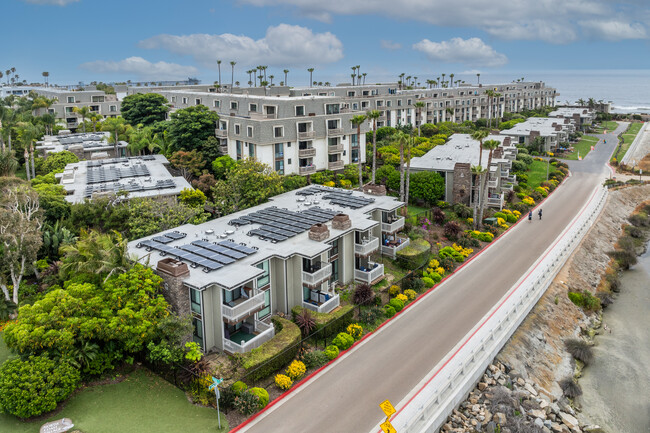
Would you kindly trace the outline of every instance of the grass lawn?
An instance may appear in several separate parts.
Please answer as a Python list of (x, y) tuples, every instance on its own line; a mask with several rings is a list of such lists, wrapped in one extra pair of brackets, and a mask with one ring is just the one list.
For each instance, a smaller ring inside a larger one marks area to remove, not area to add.
[(408, 271), (402, 268), (397, 264), (396, 260), (391, 259), (385, 256), (383, 260), (384, 268), (384, 274), (390, 274), (394, 276), (393, 284), (403, 278), (408, 272)]
[(597, 133), (603, 133), (603, 130), (608, 130), (606, 131), (610, 132), (614, 131), (618, 126), (618, 123), (615, 121), (603, 121), (605, 122), (601, 122), (601, 127), (597, 128), (596, 129)]
[(622, 133), (623, 143), (620, 151), (618, 154), (617, 159), (620, 161), (623, 157), (636, 137), (639, 131), (644, 124), (636, 122), (631, 124), (628, 130), (623, 134)]
[(411, 216), (419, 214), (429, 209), (428, 207), (421, 207), (413, 205), (408, 205), (408, 215)]
[(2, 433), (30, 433), (37, 432), (43, 423), (67, 417), (73, 421), (75, 428), (86, 433), (148, 433), (171, 432), (224, 432), (228, 430), (225, 415), (221, 415), (222, 430), (218, 430), (217, 411), (213, 409), (192, 405), (181, 390), (145, 369), (138, 369), (120, 383), (96, 386), (85, 389), (73, 396), (65, 405), (64, 409), (46, 420), (23, 422), (10, 415), (0, 414), (0, 422)]
[[(529, 169), (526, 173), (528, 177), (527, 186), (528, 184), (529, 189), (533, 189), (541, 185), (542, 182), (546, 180), (547, 172), (547, 161), (533, 160), (533, 163), (528, 167)], [(549, 168), (549, 173), (554, 169)]]
[(574, 151), (563, 156), (561, 158), (572, 160), (578, 160), (578, 154), (583, 158), (590, 152), (591, 146), (595, 146), (598, 141), (598, 138), (586, 135), (584, 135), (580, 138), (579, 142), (574, 145)]

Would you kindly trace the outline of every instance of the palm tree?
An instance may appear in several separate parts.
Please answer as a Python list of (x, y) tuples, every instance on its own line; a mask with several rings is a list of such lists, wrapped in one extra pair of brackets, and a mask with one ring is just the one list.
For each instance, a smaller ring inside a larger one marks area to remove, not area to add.
[(411, 133), (406, 142), (406, 149), (407, 153), (406, 158), (406, 165), (407, 163), (406, 172), (405, 201), (406, 205), (403, 210), (405, 215), (406, 215), (409, 199), (410, 183), (410, 178), (411, 150), (413, 145), (414, 139), (413, 140), (412, 129)]
[(366, 113), (367, 118), (372, 120), (373, 124), (372, 153), (372, 184), (375, 184), (376, 164), (376, 146), (377, 124), (377, 119), (381, 116), (381, 112), (378, 110), (371, 110)]
[(416, 110), (416, 122), (418, 130), (418, 138), (420, 135), (420, 129), (421, 119), (420, 119), (422, 108), (426, 107), (425, 106), (425, 103), (421, 101), (417, 101), (414, 105), (414, 106)]
[(221, 84), (221, 72), (220, 67), (222, 62), (221, 60), (217, 60), (218, 72), (218, 82), (219, 86), (217, 92), (220, 92)]
[(450, 87), (453, 87), (454, 82), (453, 77), (454, 79), (455, 74), (452, 73), (450, 74), (449, 75), (452, 86)]
[[(470, 197), (472, 202), (473, 212), (473, 225), (474, 229), (478, 229), (478, 208), (480, 201), (480, 195), (482, 184), (483, 175), (486, 170), (480, 165), (471, 167), (471, 172), (473, 176), (473, 180), (471, 188), (477, 193), (473, 194), (470, 193)], [(478, 188), (473, 184), (478, 180), (479, 185)]]
[(1, 70), (0, 73), (0, 82), (1, 80), (4, 76), (4, 74)]
[(273, 83), (274, 75), (269, 75), (270, 85), (273, 86)]
[(352, 68), (351, 66), (352, 72), (351, 76), (352, 80), (352, 86), (354, 86), (354, 82), (356, 75), (356, 66), (353, 66)]
[(445, 75), (447, 74), (443, 73), (441, 74), (442, 76), (443, 88), (444, 86)]
[(231, 86), (230, 93), (232, 93), (232, 89), (234, 84), (234, 67), (236, 64), (235, 60), (230, 62), (231, 68)]
[(42, 76), (44, 77), (45, 82), (45, 86), (48, 87), (48, 82), (49, 72), (45, 71), (46, 72), (42, 72)]
[(310, 74), (310, 79), (309, 84), (310, 82), (310, 86), (311, 88), (312, 79), (312, 75), (314, 71), (314, 68), (312, 67), (307, 69)]
[(111, 133), (109, 140), (109, 142), (114, 144), (115, 158), (119, 157), (118, 152), (118, 147), (119, 141), (127, 138), (130, 134), (132, 130), (132, 127), (126, 123), (122, 117), (117, 117), (115, 118), (109, 118), (104, 121), (102, 129)]
[(478, 73), (476, 74), (477, 76), (477, 85), (480, 85), (480, 75), (482, 74)]
[(87, 274), (100, 275), (107, 273), (104, 282), (115, 272), (122, 273), (127, 271), (130, 266), (127, 254), (127, 240), (117, 231), (105, 234), (94, 231), (87, 232), (82, 230), (78, 241), (74, 244), (63, 245), (60, 250), (65, 256), (60, 267), (61, 272), (67, 275)]
[(284, 69), (283, 71), (284, 75), (284, 85), (287, 86), (288, 86), (287, 76), (290, 71), (288, 69)]
[(92, 124), (93, 128), (93, 132), (96, 132), (97, 128), (96, 130), (97, 123), (104, 117), (98, 113), (93, 113), (89, 118)]
[(24, 151), (24, 155), (26, 175), (26, 180), (29, 181), (30, 181), (30, 175), (29, 160), (29, 156), (28, 147), (25, 147)]
[(85, 119), (93, 113), (90, 109), (90, 108), (86, 106), (81, 106), (83, 107), (75, 107), (74, 106), (73, 111), (82, 117), (83, 132), (85, 133), (86, 131)]
[[(30, 150), (29, 148), (30, 153), (31, 163), (32, 179), (35, 178), (35, 162), (33, 140), (30, 144)], [(28, 170), (29, 172), (29, 168), (28, 166)]]
[(492, 106), (492, 98), (493, 100), (495, 94), (494, 90), (488, 88), (485, 92), (488, 98), (488, 128), (491, 128)]
[(487, 166), (486, 173), (484, 176), (486, 179), (483, 186), (483, 190), (481, 194), (481, 203), (479, 217), (479, 221), (482, 225), (484, 210), (487, 204), (487, 199), (489, 179), (490, 168), (494, 149), (496, 149), (501, 143), (497, 140), (487, 140), (483, 143), (483, 147), (489, 150), (489, 153)]
[(352, 126), (357, 128), (357, 144), (359, 148), (358, 168), (359, 168), (358, 172), (359, 176), (359, 187), (361, 191), (363, 187), (363, 168), (361, 156), (361, 147), (360, 143), (361, 131), (360, 133), (361, 126), (367, 119), (366, 115), (356, 115), (350, 119)]
[(502, 95), (499, 93), (494, 92), (493, 96), (496, 100), (497, 104), (497, 113), (496, 117), (494, 117), (496, 122), (496, 128), (498, 128), (500, 116), (500, 112), (499, 107), (500, 109), (499, 99)]
[(366, 75), (368, 74), (364, 72), (363, 74), (362, 72), (363, 81), (363, 85), (365, 85), (366, 79)]
[(581, 98), (576, 101), (576, 103), (581, 107), (583, 107), (585, 105), (586, 101), (582, 98)]
[(481, 129), (476, 131), (471, 134), (471, 138), (477, 141), (479, 141), (479, 150), (480, 148), (479, 157), (479, 166), (483, 165), (482, 164), (483, 139), (484, 140), (489, 134), (489, 130), (485, 129)]
[(360, 82), (361, 75), (360, 77), (360, 65), (356, 65), (357, 75), (357, 85), (358, 85), (362, 84)]
[(404, 170), (404, 147), (407, 143), (409, 138), (403, 131), (398, 131), (394, 136), (395, 141), (399, 144), (400, 148), (400, 201), (404, 201), (405, 192), (404, 175), (405, 175)]

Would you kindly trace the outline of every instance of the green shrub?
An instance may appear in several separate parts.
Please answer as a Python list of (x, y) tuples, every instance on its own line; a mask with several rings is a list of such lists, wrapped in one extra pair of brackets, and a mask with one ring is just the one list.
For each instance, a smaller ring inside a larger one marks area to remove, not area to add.
[[(342, 306), (332, 313), (325, 313), (311, 312), (311, 316), (317, 326), (313, 332), (317, 332), (322, 331), (317, 335), (321, 338), (330, 337), (344, 330), (352, 322), (355, 306), (351, 304)], [(300, 306), (294, 306), (291, 311), (293, 318), (302, 313), (304, 308)], [(335, 322), (336, 320), (336, 325), (330, 325)], [(321, 331), (324, 327), (325, 329)]]
[(528, 181), (528, 175), (524, 173), (518, 173), (517, 176), (518, 181), (521, 183), (527, 183)]
[(394, 297), (401, 293), (401, 288), (397, 285), (393, 285), (389, 287), (388, 292), (388, 293), (390, 297)]
[(520, 192), (515, 195), (520, 199), (522, 199), (526, 197), (527, 196), (526, 193), (522, 192)]
[(394, 298), (390, 300), (388, 305), (389, 305), (394, 308), (394, 309), (396, 312), (400, 312), (404, 307), (404, 302), (399, 299), (395, 298)]
[(460, 218), (465, 219), (473, 216), (473, 212), (472, 208), (461, 203), (457, 203), (453, 205), (453, 209), (454, 213)]
[(410, 276), (403, 281), (402, 285), (404, 290), (413, 290), (419, 293), (425, 288), (425, 285), (422, 279), (416, 277)]
[(241, 381), (238, 381), (231, 385), (232, 390), (237, 396), (248, 389), (248, 387), (245, 383)]
[(502, 212), (495, 212), (493, 216), (495, 218), (501, 218), (505, 220), (507, 220), (507, 214), (506, 214)]
[(515, 223), (517, 222), (517, 218), (513, 213), (512, 215), (511, 213), (506, 215), (506, 219), (508, 223)]
[(326, 355), (329, 360), (333, 360), (338, 356), (340, 351), (338, 347), (334, 345), (331, 345), (326, 347), (323, 353)]
[(412, 270), (417, 268), (427, 261), (430, 248), (430, 243), (423, 239), (419, 239), (410, 241), (410, 244), (396, 253), (398, 264), (405, 269)]
[(282, 177), (282, 182), (284, 191), (289, 191), (297, 189), (303, 187), (307, 185), (307, 179), (305, 176), (295, 175), (290, 175)]
[(259, 347), (242, 356), (242, 365), (248, 374), (248, 378), (253, 381), (260, 380), (268, 377), (288, 364), (296, 357), (299, 347), (297, 343), (301, 340), (301, 332), (297, 325), (286, 319), (275, 317), (272, 320), (278, 330), (273, 338)]
[(436, 283), (431, 277), (424, 277), (421, 279), (425, 287), (429, 288), (433, 287)]
[(7, 360), (0, 368), (0, 411), (22, 418), (28, 418), (52, 411), (56, 408), (58, 402), (65, 400), (77, 387), (80, 380), (80, 374), (78, 370), (66, 362), (58, 362), (43, 356), (31, 356), (25, 360), (17, 358)]
[(388, 304), (383, 307), (386, 317), (390, 318), (394, 316), (396, 313), (395, 308)]
[(344, 332), (340, 332), (332, 341), (332, 344), (338, 347), (340, 351), (346, 350), (351, 347), (354, 343), (354, 338), (350, 335)]
[(303, 361), (308, 369), (318, 368), (326, 364), (329, 360), (327, 355), (324, 351), (317, 350), (305, 353), (303, 357)]
[(47, 157), (43, 162), (41, 166), (41, 170), (44, 175), (54, 172), (59, 172), (63, 170), (67, 164), (74, 163), (79, 161), (78, 157), (70, 151), (65, 150), (60, 152), (50, 153)]
[(569, 299), (577, 306), (587, 311), (598, 311), (601, 307), (600, 300), (596, 297), (592, 295), (590, 291), (584, 291), (583, 293), (569, 292), (568, 295)]
[(248, 416), (256, 412), (260, 408), (260, 404), (259, 397), (255, 394), (248, 392), (244, 392), (235, 397), (234, 404), (234, 408), (243, 415)]
[(248, 390), (249, 393), (254, 395), (258, 397), (259, 407), (258, 405), (259, 409), (260, 409), (264, 408), (269, 402), (269, 393), (264, 388), (256, 387), (255, 387)]
[(359, 314), (359, 320), (367, 324), (371, 325), (375, 323), (379, 318), (383, 317), (383, 311), (378, 307), (370, 307), (368, 308), (364, 308)]

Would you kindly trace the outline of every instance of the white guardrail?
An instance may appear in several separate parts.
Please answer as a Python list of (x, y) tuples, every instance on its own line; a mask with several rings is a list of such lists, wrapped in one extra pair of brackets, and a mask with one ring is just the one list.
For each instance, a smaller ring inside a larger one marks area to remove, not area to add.
[[(402, 403), (397, 405), (399, 412), (391, 421), (398, 433), (412, 433), (435, 432), (445, 423), (448, 416), (466, 397), (482, 376), (485, 370), (544, 293), (556, 275), (592, 225), (605, 204), (607, 192), (604, 188), (598, 187), (593, 196), (569, 226), (526, 273), (504, 296), (423, 380), (418, 387), (421, 391), (413, 390), (417, 394), (407, 396)], [(372, 433), (379, 431), (378, 425)]]
[(642, 137), (648, 126), (648, 124), (646, 121), (640, 129), (635, 138), (633, 142), (628, 149), (626, 153), (620, 162), (626, 164), (628, 164), (630, 160), (634, 154), (638, 145), (642, 138)]

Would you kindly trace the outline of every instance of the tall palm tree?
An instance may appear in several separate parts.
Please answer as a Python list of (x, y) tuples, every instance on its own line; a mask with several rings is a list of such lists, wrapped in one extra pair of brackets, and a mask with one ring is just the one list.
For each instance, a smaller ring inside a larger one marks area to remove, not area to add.
[(487, 204), (487, 200), (490, 168), (494, 149), (496, 149), (501, 143), (497, 140), (486, 140), (483, 144), (484, 148), (488, 149), (489, 151), (486, 173), (484, 176), (486, 179), (483, 186), (483, 190), (481, 196), (481, 203), (479, 217), (479, 221), (482, 225), (484, 210)]
[(483, 165), (482, 164), (483, 139), (484, 140), (489, 134), (489, 130), (485, 129), (475, 130), (471, 135), (471, 138), (477, 141), (479, 141), (479, 166)]
[(495, 91), (491, 89), (487, 89), (485, 92), (488, 98), (488, 128), (491, 128), (492, 106), (492, 101), (494, 97), (495, 93)]
[(314, 69), (313, 67), (307, 69), (310, 74), (310, 79), (309, 83), (310, 83), (309, 85), (311, 88), (312, 84), (312, 80)]
[(221, 66), (222, 60), (217, 60), (218, 72), (218, 81), (219, 87), (217, 91), (220, 92), (221, 84), (221, 72), (220, 68)]
[(357, 128), (357, 144), (359, 148), (358, 168), (359, 168), (358, 172), (359, 178), (359, 187), (362, 191), (363, 185), (363, 169), (360, 140), (361, 132), (360, 133), (361, 126), (366, 120), (366, 115), (356, 115), (350, 119), (352, 126)]
[(118, 153), (118, 149), (119, 141), (127, 138), (130, 134), (132, 130), (132, 127), (126, 123), (122, 117), (117, 117), (115, 118), (109, 118), (104, 121), (102, 129), (111, 133), (109, 140), (109, 142), (114, 144), (115, 157), (119, 157)]
[(445, 76), (446, 74), (444, 73), (440, 74), (442, 75), (442, 80), (443, 86), (444, 88)]
[(403, 210), (406, 215), (409, 199), (410, 183), (410, 176), (411, 154), (411, 150), (414, 143), (413, 132), (411, 129), (411, 133), (406, 142), (406, 170), (405, 201), (407, 205)]
[[(476, 166), (472, 166), (471, 171), (473, 179), (471, 187), (475, 192), (475, 194), (470, 193), (471, 204), (473, 208), (473, 228), (476, 229), (478, 228), (478, 209), (480, 201), (480, 192), (481, 194), (483, 176), (486, 170), (480, 165)], [(478, 182), (478, 187), (473, 183)]]
[(493, 98), (495, 98), (497, 103), (497, 111), (496, 116), (493, 116), (495, 120), (496, 124), (496, 128), (498, 128), (500, 116), (499, 114), (500, 112), (499, 107), (500, 109), (499, 99), (502, 95), (499, 93), (495, 92), (493, 95)]
[(288, 69), (284, 69), (283, 71), (284, 75), (284, 85), (287, 86), (288, 86), (287, 76), (290, 71)]
[(451, 73), (452, 74), (449, 74), (450, 79), (452, 87), (453, 87), (454, 82), (453, 77), (454, 79), (455, 74)]
[(96, 132), (97, 130), (97, 123), (101, 120), (103, 116), (98, 113), (93, 113), (89, 118), (92, 124), (93, 128), (93, 132)]
[(1, 80), (4, 76), (4, 74), (1, 70), (0, 73), (0, 82)]
[(355, 80), (354, 82), (356, 75), (356, 66), (353, 66), (351, 67), (352, 71), (351, 77), (352, 79), (352, 86), (354, 86)]
[(363, 74), (362, 72), (363, 81), (363, 85), (365, 85), (366, 79), (366, 75), (368, 74), (364, 72)]
[(381, 116), (381, 112), (378, 110), (371, 110), (366, 113), (367, 118), (372, 120), (373, 124), (372, 153), (372, 184), (375, 184), (376, 164), (376, 146), (377, 124), (377, 119)]
[(360, 65), (356, 65), (357, 75), (357, 85), (358, 85), (362, 84), (360, 82), (361, 75), (360, 77)]
[(236, 64), (235, 60), (230, 62), (231, 68), (231, 84), (230, 93), (232, 93), (232, 91), (234, 83), (234, 68)]
[(93, 112), (91, 111), (89, 107), (85, 106), (81, 106), (83, 107), (75, 107), (74, 106), (73, 111), (82, 117), (83, 132), (85, 133), (86, 131), (85, 119), (90, 116)]
[(418, 138), (420, 135), (420, 129), (421, 119), (420, 119), (422, 110), (425, 106), (425, 103), (421, 101), (417, 101), (414, 105), (414, 106), (416, 110), (416, 122), (418, 130)]
[(398, 131), (393, 137), (395, 141), (396, 141), (400, 148), (400, 201), (404, 201), (405, 194), (405, 190), (404, 175), (405, 177), (404, 168), (404, 149), (407, 144), (409, 137), (402, 131)]
[(30, 181), (30, 173), (29, 160), (29, 156), (28, 147), (25, 147), (24, 151), (24, 155), (26, 176), (26, 180), (29, 181)]
[[(35, 161), (33, 140), (30, 144), (30, 150), (29, 148), (30, 154), (31, 164), (32, 178), (35, 178)], [(29, 172), (29, 168), (28, 166), (28, 170)]]
[(476, 74), (477, 76), (477, 85), (480, 85), (480, 75), (482, 74), (478, 73)]

